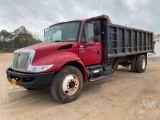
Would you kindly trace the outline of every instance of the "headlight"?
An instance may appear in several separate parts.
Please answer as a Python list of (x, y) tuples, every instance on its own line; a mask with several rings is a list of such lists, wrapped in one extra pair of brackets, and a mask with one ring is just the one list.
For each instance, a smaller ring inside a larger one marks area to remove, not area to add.
[(34, 72), (41, 72), (45, 71), (49, 69), (54, 65), (52, 63), (51, 65), (47, 65), (37, 66), (32, 66), (31, 70), (29, 71)]

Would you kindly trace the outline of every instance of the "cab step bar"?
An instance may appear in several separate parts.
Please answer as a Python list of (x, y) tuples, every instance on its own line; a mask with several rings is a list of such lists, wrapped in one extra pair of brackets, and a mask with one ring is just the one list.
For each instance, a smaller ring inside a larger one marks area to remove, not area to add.
[(90, 66), (86, 67), (86, 73), (87, 71), (89, 81), (95, 81), (103, 79), (108, 75), (113, 73), (114, 72), (114, 68), (113, 70), (111, 65), (103, 64), (105, 65), (100, 65)]
[(107, 76), (108, 75), (113, 73), (115, 71), (112, 69), (110, 70), (108, 70), (104, 72), (103, 76), (101, 76), (89, 79), (90, 82), (98, 81), (106, 78)]

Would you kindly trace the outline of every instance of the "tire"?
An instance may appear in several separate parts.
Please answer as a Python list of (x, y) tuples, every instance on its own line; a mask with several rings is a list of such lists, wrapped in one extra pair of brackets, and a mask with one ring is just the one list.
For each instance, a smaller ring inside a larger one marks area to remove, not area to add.
[(36, 90), (38, 88), (24, 88), (30, 91), (32, 90)]
[(146, 66), (146, 59), (145, 55), (139, 55), (137, 58), (136, 66), (137, 70), (137, 72), (141, 73), (145, 72)]
[(133, 72), (137, 72), (136, 67), (137, 56), (133, 56), (131, 59), (131, 71)]
[(83, 78), (81, 73), (79, 69), (73, 66), (67, 66), (63, 67), (58, 73), (57, 72), (53, 79), (51, 83), (51, 92), (53, 96), (58, 102), (62, 103), (66, 103), (76, 100), (79, 96), (83, 88)]
[(116, 68), (115, 66), (114, 70), (115, 72), (118, 68), (118, 65), (116, 65)]

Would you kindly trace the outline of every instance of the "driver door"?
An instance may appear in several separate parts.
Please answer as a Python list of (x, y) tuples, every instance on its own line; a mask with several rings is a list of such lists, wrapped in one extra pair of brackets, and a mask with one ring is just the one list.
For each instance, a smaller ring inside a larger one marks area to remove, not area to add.
[(94, 24), (89, 22), (87, 22), (84, 26), (83, 32), (82, 33), (82, 37), (79, 48), (79, 56), (84, 64), (86, 66), (90, 65), (99, 64), (101, 61), (102, 55), (101, 48), (102, 50), (101, 44), (101, 40), (98, 42), (94, 42)]

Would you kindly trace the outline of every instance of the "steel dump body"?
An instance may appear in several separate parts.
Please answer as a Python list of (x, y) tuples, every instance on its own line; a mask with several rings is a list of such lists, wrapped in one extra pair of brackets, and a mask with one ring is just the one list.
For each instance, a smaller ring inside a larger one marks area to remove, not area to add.
[(153, 33), (151, 32), (146, 31), (132, 28), (127, 27), (118, 25), (110, 24), (108, 24), (108, 31), (107, 29), (108, 35), (108, 57), (111, 58), (123, 56), (132, 55), (143, 53), (153, 52), (154, 47), (153, 38)]

